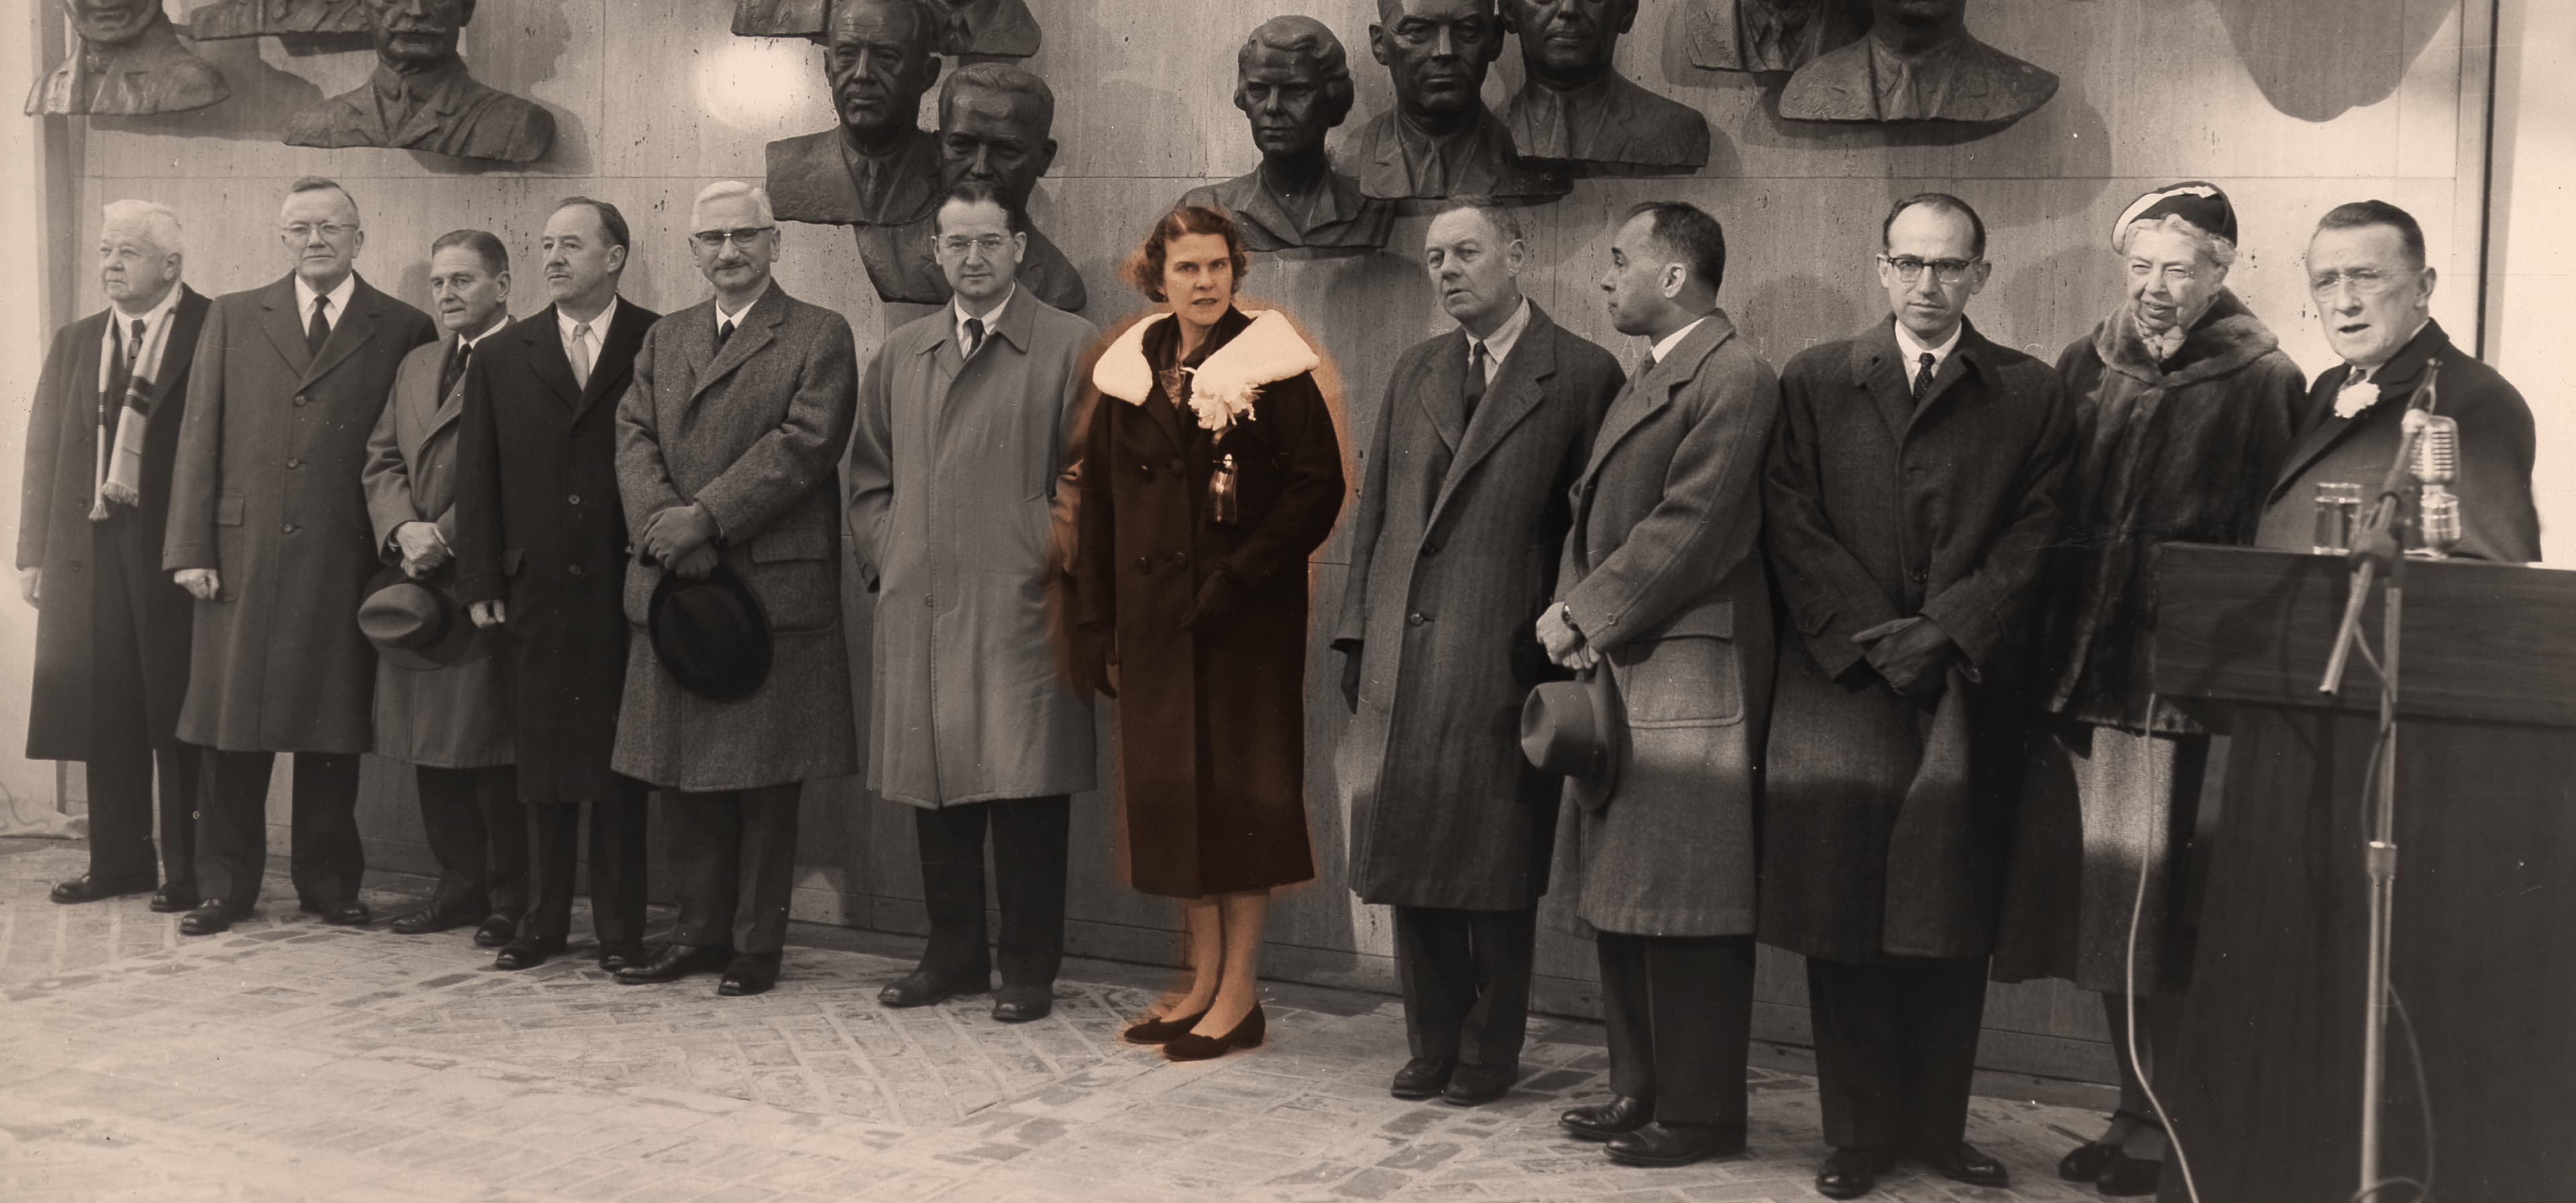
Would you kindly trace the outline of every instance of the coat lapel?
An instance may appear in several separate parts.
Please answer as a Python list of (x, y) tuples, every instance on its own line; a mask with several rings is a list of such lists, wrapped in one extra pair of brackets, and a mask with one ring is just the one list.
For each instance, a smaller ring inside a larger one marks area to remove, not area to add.
[(1429, 521), (1436, 524), (1446, 503), (1479, 462), (1486, 457), (1545, 400), (1545, 383), (1556, 371), (1556, 325), (1533, 300), (1528, 323), (1499, 370), (1492, 385), (1466, 429), (1464, 439), (1447, 471)]
[(335, 324), (320, 353), (303, 372), (303, 383), (309, 384), (330, 372), (371, 338), (381, 317), (385, 297), (360, 276), (351, 295), (347, 313)]
[(1579, 485), (1593, 477), (1617, 446), (1628, 435), (1669, 402), (1673, 392), (1693, 380), (1703, 361), (1735, 333), (1723, 309), (1714, 311), (1666, 357), (1626, 383), (1607, 411)]
[(1871, 397), (1892, 443), (1902, 446), (1915, 406), (1890, 319), (1878, 327), (1875, 336), (1856, 341), (1850, 363), (1853, 384), (1866, 390)]
[(182, 284), (182, 297), (175, 307), (149, 399), (148, 413), (158, 413), (168, 398), (176, 381), (186, 374), (198, 334), (210, 305), (207, 299)]
[[(620, 297), (615, 315), (594, 359), (590, 379), (580, 393), (574, 414), (576, 421), (605, 399), (621, 398), (631, 380), (633, 361), (646, 335), (655, 323), (655, 317), (629, 300)], [(570, 380), (570, 369), (558, 336), (555, 340), (554, 358), (562, 364), (566, 379)]]
[(532, 320), (520, 335), (527, 350), (528, 361), (535, 374), (568, 410), (577, 410), (581, 401), (582, 390), (575, 380), (563, 347), (558, 324), (559, 310), (551, 305), (538, 316), (542, 321)]
[(1455, 454), (1464, 436), (1463, 401), (1467, 339), (1462, 330), (1454, 330), (1433, 357), (1429, 369), (1412, 392), (1414, 401), (1430, 421), (1445, 449)]
[(314, 358), (306, 337), (306, 329), (299, 316), (293, 275), (289, 274), (262, 293), (261, 302), (265, 315), (261, 327), (274, 347), (299, 379), (305, 378)]
[[(737, 368), (755, 352), (775, 340), (775, 328), (785, 317), (785, 295), (782, 288), (773, 280), (763, 294), (742, 317), (735, 330), (721, 347), (714, 348), (712, 358), (697, 375), (688, 400), (693, 401), (714, 383)], [(705, 331), (706, 344), (712, 346), (714, 339), (713, 319), (711, 315)]]
[(1957, 386), (1972, 370), (1991, 378), (1988, 350), (1993, 345), (1965, 320), (1959, 342), (1936, 370), (1928, 395), (1918, 404), (1912, 403), (1910, 378), (1905, 391), (1911, 409), (1899, 440), (1910, 438), (1912, 426), (1965, 392)]

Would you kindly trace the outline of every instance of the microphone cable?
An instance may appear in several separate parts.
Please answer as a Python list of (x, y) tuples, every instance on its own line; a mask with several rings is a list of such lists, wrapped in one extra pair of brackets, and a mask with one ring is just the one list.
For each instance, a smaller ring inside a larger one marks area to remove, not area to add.
[[(2137, 1011), (2137, 954), (2143, 911), (2155, 858), (2141, 854), (2126, 942), (2123, 1003), (2128, 1064), (2165, 1132), (2169, 1151), (2179, 1168), (2190, 1203), (2202, 1203), (2180, 1133), (2156, 1091), (2139, 1050)], [(2148, 779), (2150, 796), (2170, 796), (2157, 790), (2158, 759), (2153, 753), (2154, 733), (2148, 730)], [(2146, 703), (2151, 727), (2158, 696), (2151, 692)], [(2158, 1049), (2159, 1058), (2170, 1059), (2173, 1049)], [(2172, 862), (2176, 850), (2168, 846), (2167, 859)], [(2163, 788), (2169, 792), (2172, 782), (2167, 779)], [(2168, 873), (2168, 891), (2172, 888), (2172, 875)], [(2170, 827), (2170, 806), (2166, 818)]]

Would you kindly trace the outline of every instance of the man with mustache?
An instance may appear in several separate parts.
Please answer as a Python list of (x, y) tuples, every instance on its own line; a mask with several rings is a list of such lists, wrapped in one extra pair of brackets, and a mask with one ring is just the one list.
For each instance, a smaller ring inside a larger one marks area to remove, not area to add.
[(283, 141), (292, 146), (334, 147), (367, 146), (423, 151), (453, 156), (525, 163), (544, 157), (554, 135), (554, 117), (541, 106), (486, 86), (471, 77), (456, 50), (460, 34), (475, 14), (476, 0), (366, 0), (379, 66), (365, 85), (307, 109), (290, 120)]
[(228, 97), (229, 89), (221, 73), (183, 44), (158, 0), (61, 0), (80, 39), (80, 49), (32, 87), (24, 110), (28, 114), (136, 115), (204, 108)]
[(767, 182), (779, 220), (842, 225), (898, 225), (925, 219), (936, 202), (940, 179), (937, 140), (915, 124), (922, 97), (941, 72), (931, 19), (920, 0), (841, 0), (830, 7), (823, 68), (840, 122), (838, 128), (767, 144)]
[(1638, 0), (1503, 0), (1501, 14), (1505, 27), (1518, 35), (1527, 82), (1508, 102), (1502, 117), (1520, 154), (1534, 160), (1578, 162), (1652, 171), (1697, 169), (1707, 163), (1710, 135), (1706, 119), (1690, 107), (1653, 93), (1620, 75), (1613, 62), (1619, 37), (1634, 27)]
[(1346, 119), (1355, 97), (1343, 45), (1328, 27), (1306, 16), (1281, 16), (1256, 27), (1240, 49), (1234, 105), (1246, 115), (1263, 160), (1252, 173), (1223, 183), (1189, 190), (1178, 204), (1218, 207), (1233, 215), (1250, 250), (1269, 251), (1295, 246), (1349, 248), (1382, 246), (1392, 225), (1393, 207), (1362, 195), (1356, 178), (1334, 170), (1325, 149), (1326, 135)]
[[(972, 181), (990, 184), (1024, 212), (1037, 183), (1053, 161), (1058, 146), (1050, 135), (1055, 106), (1052, 92), (1041, 78), (1017, 66), (979, 62), (950, 73), (940, 95), (938, 145), (942, 190)], [(861, 226), (855, 230), (862, 258), (882, 300), (933, 305), (948, 304), (951, 289), (935, 254), (935, 214), (902, 226)], [(1077, 313), (1088, 301), (1083, 281), (1065, 254), (1032, 225), (1025, 230), (1027, 246), (1016, 280), (1054, 308)]]
[(1493, 0), (1378, 0), (1379, 22), (1370, 26), (1372, 56), (1389, 70), (1398, 104), (1363, 127), (1350, 154), (1360, 165), (1360, 185), (1365, 195), (1387, 199), (1436, 198), (1477, 193), (1501, 199), (1545, 199), (1563, 195), (1570, 186), (1560, 177), (1526, 168), (1518, 160), (1513, 136), (1479, 98), (1484, 79), (1501, 50), (1502, 27)]

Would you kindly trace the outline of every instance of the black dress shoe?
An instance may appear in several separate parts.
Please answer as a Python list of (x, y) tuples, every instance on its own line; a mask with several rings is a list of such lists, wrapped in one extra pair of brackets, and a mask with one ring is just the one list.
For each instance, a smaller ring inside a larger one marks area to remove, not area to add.
[(1431, 1098), (1444, 1093), (1459, 1065), (1455, 1057), (1414, 1057), (1394, 1074), (1390, 1087), (1390, 1094), (1397, 1099), (1417, 1100)]
[(625, 984), (646, 984), (670, 981), (695, 974), (723, 971), (733, 958), (732, 948), (726, 946), (693, 946), (666, 942), (641, 963), (630, 965), (616, 972), (616, 980)]
[(1973, 1185), (2000, 1188), (2008, 1185), (2008, 1173), (2000, 1161), (1963, 1140), (1947, 1148), (1914, 1154), (1913, 1159), (1945, 1177)]
[(1895, 1157), (1877, 1149), (1837, 1148), (1826, 1160), (1817, 1173), (1814, 1184), (1818, 1193), (1828, 1198), (1841, 1200), (1861, 1197), (1875, 1189), (1878, 1176), (1895, 1166)]
[(2107, 1166), (2120, 1150), (2118, 1144), (2088, 1143), (2068, 1153), (2058, 1164), (2057, 1171), (2061, 1179), (2069, 1182), (2090, 1183), (2098, 1180)]
[(478, 926), (472, 938), (474, 944), (479, 947), (496, 948), (502, 947), (515, 940), (520, 917), (496, 912), (486, 916)]
[(907, 1008), (934, 1005), (953, 997), (984, 994), (990, 989), (989, 980), (948, 981), (929, 971), (918, 969), (881, 989), (877, 999), (884, 1007)]
[(1258, 1047), (1265, 1039), (1266, 1019), (1263, 1009), (1257, 1004), (1234, 1028), (1223, 1034), (1211, 1037), (1185, 1032), (1164, 1042), (1161, 1047), (1167, 1058), (1177, 1061), (1189, 1061), (1214, 1059), (1233, 1049), (1248, 1049)]
[(153, 889), (152, 880), (130, 881), (101, 880), (88, 873), (56, 884), (49, 893), (50, 901), (60, 904), (73, 904), (91, 902), (128, 894), (142, 893)]
[(597, 963), (602, 970), (614, 974), (646, 960), (643, 948), (635, 945), (619, 945), (601, 948), (597, 956)]
[(991, 1016), (995, 1021), (1005, 1023), (1025, 1023), (1045, 1018), (1052, 1012), (1052, 992), (1050, 987), (1006, 984), (997, 991)]
[(205, 902), (182, 917), (179, 923), (180, 934), (194, 936), (218, 934), (228, 930), (233, 924), (248, 918), (250, 909), (219, 900)]
[(150, 910), (157, 913), (183, 913), (198, 908), (201, 900), (193, 889), (182, 889), (172, 886), (166, 886), (153, 894), (148, 904)]
[(726, 997), (749, 996), (765, 993), (772, 989), (778, 978), (783, 958), (780, 952), (744, 953), (735, 955), (724, 969), (716, 993)]
[(1737, 1157), (1746, 1152), (1746, 1137), (1743, 1125), (1691, 1124), (1664, 1124), (1656, 1121), (1610, 1140), (1606, 1151), (1610, 1159), (1621, 1164), (1652, 1168), (1680, 1167), (1713, 1157)]
[(1160, 1045), (1189, 1032), (1207, 1013), (1205, 1008), (1192, 1014), (1167, 1018), (1143, 1020), (1129, 1027), (1122, 1033), (1123, 1039), (1131, 1043), (1150, 1045)]
[(1443, 1102), (1456, 1106), (1477, 1106), (1503, 1098), (1520, 1075), (1517, 1063), (1494, 1066), (1460, 1064), (1442, 1095)]
[(2163, 1160), (2130, 1158), (2123, 1152), (2115, 1150), (2107, 1165), (2102, 1169), (2096, 1182), (2096, 1191), (2104, 1197), (2139, 1197), (2156, 1195), (2160, 1188)]
[(483, 908), (445, 905), (434, 903), (404, 912), (389, 922), (388, 930), (395, 934), (409, 936), (438, 933), (466, 925), (483, 913)]
[(1561, 1113), (1558, 1121), (1561, 1128), (1581, 1140), (1607, 1141), (1645, 1126), (1652, 1120), (1653, 1108), (1649, 1100), (1622, 1095), (1614, 1096), (1608, 1103), (1575, 1107)]
[(554, 956), (566, 951), (567, 941), (561, 938), (527, 938), (512, 940), (499, 951), (493, 963), (493, 969), (510, 971), (523, 970), (541, 965)]
[(362, 903), (353, 898), (328, 901), (307, 903), (301, 908), (320, 917), (326, 924), (338, 926), (367, 926), (372, 920), (371, 911)]

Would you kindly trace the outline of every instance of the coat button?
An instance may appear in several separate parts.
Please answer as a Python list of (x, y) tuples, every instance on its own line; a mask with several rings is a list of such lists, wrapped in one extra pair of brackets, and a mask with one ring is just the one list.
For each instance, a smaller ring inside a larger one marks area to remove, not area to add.
[(296, 532), (297, 528), (296, 524), (290, 522), (282, 524), (282, 533), (291, 534)]
[(568, 566), (568, 571), (569, 575), (575, 578), (582, 578), (585, 574), (585, 569), (581, 564), (575, 563)]
[(294, 405), (301, 407), (307, 404), (308, 398), (304, 395), (299, 394), (294, 397), (293, 401)]
[(1909, 572), (1909, 579), (1917, 583), (1925, 583), (1928, 579), (1928, 572), (1918, 569)]
[(1428, 616), (1420, 612), (1413, 612), (1407, 616), (1406, 621), (1408, 625), (1418, 627), (1426, 624), (1429, 620)]
[(300, 468), (301, 462), (299, 458), (295, 457), (289, 457), (285, 462), (287, 468), (292, 469)]
[(1172, 561), (1176, 564), (1185, 565), (1189, 562), (1189, 552), (1174, 552), (1171, 557)]
[(1428, 556), (1436, 555), (1440, 549), (1440, 545), (1435, 542), (1424, 544), (1421, 550), (1421, 555)]
[(1140, 574), (1150, 574), (1151, 557), (1139, 555), (1136, 561), (1136, 567)]
[(1141, 463), (1137, 465), (1141, 478), (1146, 479), (1151, 479), (1153, 472), (1151, 465)]
[(568, 494), (567, 501), (567, 505), (577, 506), (581, 504), (582, 500), (579, 494)]
[(924, 603), (926, 608), (935, 608), (936, 604), (935, 595), (926, 593), (924, 596)]

